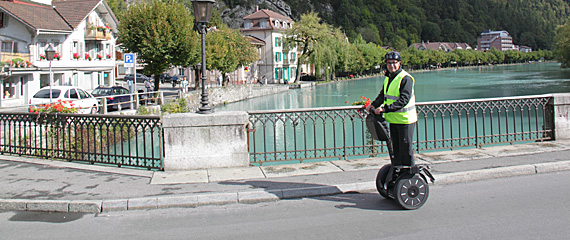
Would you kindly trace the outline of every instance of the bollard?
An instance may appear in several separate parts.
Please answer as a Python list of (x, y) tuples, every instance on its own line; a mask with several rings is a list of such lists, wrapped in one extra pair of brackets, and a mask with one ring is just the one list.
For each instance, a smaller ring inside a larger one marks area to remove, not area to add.
[(135, 108), (134, 109), (138, 110), (139, 108), (140, 98), (138, 93), (137, 92), (134, 96), (135, 99), (134, 104), (133, 102)]
[(159, 92), (159, 98), (157, 102), (158, 102), (158, 105), (163, 105), (164, 103), (164, 96), (163, 92)]
[(102, 114), (107, 114), (107, 98), (105, 97), (101, 99), (101, 107), (99, 111)]

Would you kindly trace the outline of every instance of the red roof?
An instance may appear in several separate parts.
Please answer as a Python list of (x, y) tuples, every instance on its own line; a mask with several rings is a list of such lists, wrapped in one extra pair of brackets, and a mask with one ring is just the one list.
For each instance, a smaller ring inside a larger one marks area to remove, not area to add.
[(67, 0), (65, 1), (53, 1), (53, 6), (70, 25), (75, 28), (95, 9), (102, 0)]
[(50, 6), (32, 4), (14, 0), (16, 1), (11, 2), (7, 1), (0, 1), (0, 10), (5, 12), (27, 25), (31, 28), (36, 29), (58, 30), (67, 31), (71, 31), (72, 29), (70, 25)]
[(103, 0), (56, 0), (52, 1), (53, 7), (51, 6), (36, 4), (15, 0), (13, 1), (0, 1), (0, 10), (4, 11), (34, 29), (55, 30), (59, 30), (70, 31), (77, 27)]
[(292, 21), (292, 19), (283, 15), (280, 14), (267, 9), (263, 9), (263, 10), (256, 11), (256, 12), (245, 17), (244, 16), (244, 20), (247, 19), (253, 20), (254, 19), (270, 18), (277, 19)]

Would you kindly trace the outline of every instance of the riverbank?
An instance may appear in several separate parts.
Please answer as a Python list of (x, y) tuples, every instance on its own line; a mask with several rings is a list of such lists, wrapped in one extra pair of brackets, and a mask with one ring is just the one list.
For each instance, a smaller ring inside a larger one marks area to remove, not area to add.
[[(458, 70), (463, 69), (487, 68), (506, 66), (513, 66), (529, 64), (533, 64), (552, 63), (557, 61), (551, 60), (553, 61), (542, 61), (522, 63), (502, 64), (495, 64), (483, 65), (471, 66), (449, 67), (445, 68), (423, 69), (415, 69), (409, 70), (404, 68), (407, 72), (412, 73), (422, 73), (436, 71)], [(350, 81), (366, 79), (381, 76), (383, 76), (383, 73), (377, 73), (379, 74), (364, 75), (358, 76), (351, 78), (335, 78), (335, 80), (325, 81), (314, 81), (318, 85), (336, 83), (343, 81)]]

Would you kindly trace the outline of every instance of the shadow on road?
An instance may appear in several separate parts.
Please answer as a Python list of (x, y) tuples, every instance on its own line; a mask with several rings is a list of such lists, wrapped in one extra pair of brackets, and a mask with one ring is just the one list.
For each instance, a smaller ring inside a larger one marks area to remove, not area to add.
[[(341, 191), (335, 186), (320, 184), (309, 183), (289, 182), (263, 181), (258, 180), (254, 181), (246, 181), (227, 181), (221, 182), (218, 184), (227, 185), (247, 185), (251, 186), (251, 189), (263, 189), (267, 192), (273, 194), (279, 191), (283, 191), (282, 199), (308, 198), (318, 200), (335, 202), (339, 203), (335, 207), (339, 209), (352, 208), (356, 208), (366, 210), (379, 210), (386, 211), (403, 210), (397, 206), (394, 201), (385, 199), (377, 193), (362, 193), (352, 192), (341, 194), (337, 193)], [(288, 197), (288, 193), (297, 193), (296, 197)], [(336, 192), (336, 194), (325, 194), (328, 192)], [(302, 196), (298, 196), (300, 192)], [(306, 193), (305, 197), (302, 193)]]

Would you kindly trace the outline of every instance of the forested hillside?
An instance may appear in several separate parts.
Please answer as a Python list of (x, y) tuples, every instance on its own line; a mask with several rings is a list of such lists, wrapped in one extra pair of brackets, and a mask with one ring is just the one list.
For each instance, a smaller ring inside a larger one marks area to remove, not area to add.
[(556, 26), (564, 24), (570, 15), (569, 0), (276, 0), (216, 0), (222, 7), (221, 12), (225, 21), (236, 26), (244, 13), (249, 14), (257, 6), (274, 10), (298, 20), (301, 14), (311, 11), (317, 12), (322, 19), (330, 25), (342, 27), (349, 39), (354, 39), (359, 33), (366, 41), (401, 48), (413, 43), (424, 41), (466, 42), (475, 47), (477, 38), (484, 29), (499, 30), (506, 30), (511, 34), (516, 45), (525, 45), (537, 49), (551, 49), (553, 45), (554, 30)]
[[(569, 0), (215, 0), (222, 20), (232, 28), (238, 28), (243, 21), (243, 17), (252, 13), (258, 5), (259, 9), (270, 9), (290, 17), (295, 20), (299, 20), (302, 14), (314, 11), (327, 23), (336, 27), (341, 27), (350, 40), (354, 40), (359, 34), (365, 41), (401, 49), (405, 48), (411, 44), (426, 41), (465, 42), (475, 47), (477, 38), (484, 29), (508, 31), (512, 36), (515, 44), (529, 46), (535, 50), (542, 49), (552, 50), (556, 26), (566, 23), (570, 15)], [(106, 0), (118, 16), (126, 9), (127, 5), (124, 0)], [(182, 3), (192, 10), (191, 0), (174, 0)], [(148, 0), (126, 0), (126, 2), (135, 2)]]

